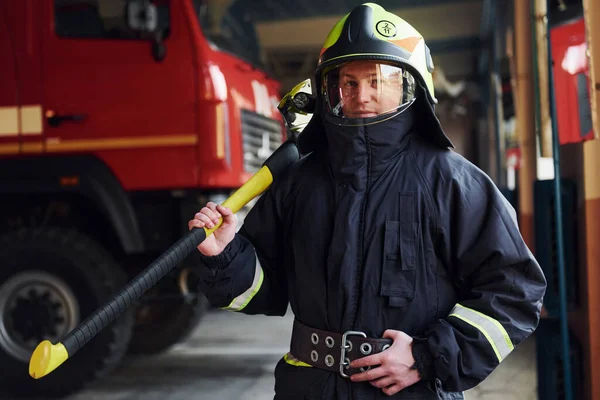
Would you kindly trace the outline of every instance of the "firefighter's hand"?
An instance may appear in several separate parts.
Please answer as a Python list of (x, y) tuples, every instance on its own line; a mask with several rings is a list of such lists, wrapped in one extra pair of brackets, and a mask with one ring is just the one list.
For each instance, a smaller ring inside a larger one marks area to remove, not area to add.
[(194, 218), (188, 222), (189, 231), (193, 228), (206, 228), (210, 229), (215, 227), (221, 217), (223, 221), (221, 225), (197, 247), (200, 252), (206, 256), (214, 256), (220, 254), (235, 236), (237, 225), (237, 219), (235, 215), (229, 208), (218, 205), (213, 202), (208, 202), (206, 206), (202, 208), (199, 212), (195, 214)]
[(411, 368), (415, 362), (412, 353), (412, 337), (403, 332), (394, 330), (386, 330), (383, 335), (384, 338), (389, 338), (393, 340), (393, 344), (386, 350), (380, 353), (358, 359), (351, 363), (351, 367), (355, 368), (371, 366), (369, 371), (364, 372), (352, 375), (351, 380), (355, 382), (365, 381), (369, 381), (371, 385), (382, 389), (385, 394), (392, 396), (407, 387), (416, 383), (421, 379), (417, 371)]

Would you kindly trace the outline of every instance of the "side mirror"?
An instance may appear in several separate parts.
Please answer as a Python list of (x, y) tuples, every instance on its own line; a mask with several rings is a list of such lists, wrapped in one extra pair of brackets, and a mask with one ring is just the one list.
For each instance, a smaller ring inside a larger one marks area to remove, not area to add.
[(156, 6), (148, 2), (149, 1), (130, 1), (127, 5), (127, 23), (129, 28), (133, 30), (145, 32), (153, 32), (157, 29), (158, 23), (158, 12)]
[(129, 28), (133, 30), (151, 34), (152, 38), (152, 43), (151, 50), (153, 58), (158, 62), (163, 61), (166, 56), (166, 47), (162, 39), (163, 32), (158, 31), (158, 11), (156, 6), (147, 0), (132, 0), (127, 5), (127, 24)]

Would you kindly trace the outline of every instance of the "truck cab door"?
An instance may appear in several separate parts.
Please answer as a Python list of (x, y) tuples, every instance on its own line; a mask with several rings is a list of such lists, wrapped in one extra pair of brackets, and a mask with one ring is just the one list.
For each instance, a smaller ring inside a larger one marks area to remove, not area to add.
[(152, 52), (152, 38), (129, 27), (128, 0), (49, 0), (44, 2), (46, 20), (52, 22), (45, 26), (43, 49), (43, 90), (45, 113), (46, 153), (94, 153), (110, 165), (126, 188), (160, 188), (185, 186), (195, 181), (189, 172), (196, 161), (197, 124), (196, 115), (197, 94), (194, 67), (191, 57), (192, 52), (179, 2), (166, 0), (150, 0), (157, 10), (157, 23), (166, 51), (164, 59), (156, 61)]

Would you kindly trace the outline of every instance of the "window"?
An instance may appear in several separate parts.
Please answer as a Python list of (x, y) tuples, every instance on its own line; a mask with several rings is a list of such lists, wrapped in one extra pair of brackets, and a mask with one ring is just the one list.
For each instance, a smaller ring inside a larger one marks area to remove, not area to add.
[[(128, 0), (54, 0), (55, 30), (59, 37), (70, 38), (138, 40), (148, 39), (153, 35), (129, 29), (127, 22), (127, 8)], [(158, 30), (164, 39), (168, 36), (170, 28), (169, 0), (152, 0), (151, 2), (157, 7), (158, 17)]]
[[(240, 1), (236, 2), (230, 7), (227, 2), (222, 2), (210, 0), (194, 0), (194, 4), (196, 12), (201, 28), (208, 39), (211, 42), (220, 49), (241, 58), (259, 68), (265, 68), (260, 58), (260, 48), (254, 24), (245, 14), (243, 9), (239, 7), (235, 7)], [(223, 8), (224, 3), (228, 8)]]

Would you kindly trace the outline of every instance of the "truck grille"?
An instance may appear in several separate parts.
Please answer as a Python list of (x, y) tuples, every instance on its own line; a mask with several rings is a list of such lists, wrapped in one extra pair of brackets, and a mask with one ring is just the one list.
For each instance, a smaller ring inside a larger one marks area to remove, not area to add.
[(280, 122), (266, 117), (251, 111), (246, 110), (242, 110), (241, 114), (242, 118), (242, 128), (244, 159), (244, 168), (246, 172), (255, 173), (261, 167), (263, 163), (282, 143), (282, 128)]

